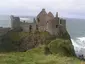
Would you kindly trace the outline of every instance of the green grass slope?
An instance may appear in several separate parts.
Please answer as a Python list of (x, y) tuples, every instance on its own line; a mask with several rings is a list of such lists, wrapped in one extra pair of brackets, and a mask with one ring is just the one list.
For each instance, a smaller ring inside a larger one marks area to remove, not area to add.
[[(74, 54), (74, 53), (72, 44), (70, 40), (70, 39), (63, 37), (63, 39), (61, 38), (57, 38), (56, 40), (56, 37), (51, 35), (47, 32), (41, 32), (29, 33), (31, 34), (24, 32), (20, 32), (12, 31), (8, 33), (4, 36), (3, 36), (2, 40), (3, 44), (2, 42), (0, 46), (2, 48), (0, 48), (2, 52), (1, 54), (0, 52), (0, 64), (80, 64), (81, 61), (72, 55)], [(35, 46), (28, 50), (30, 51), (25, 50), (27, 51), (25, 52), (19, 52), (20, 49), (23, 49), (21, 48), (26, 49), (24, 48), (28, 49), (30, 45), (33, 46)], [(14, 51), (17, 50), (18, 52), (12, 52), (14, 49)], [(53, 54), (46, 54), (46, 52), (49, 53), (49, 52)], [(46, 48), (48, 49), (45, 49)], [(3, 52), (4, 51), (6, 52)]]
[(74, 56), (75, 54), (74, 52), (74, 48), (70, 40), (68, 39), (60, 39), (58, 38), (54, 40), (49, 43), (48, 46), (49, 50), (53, 53), (58, 53), (65, 56)]
[(30, 50), (26, 52), (18, 52), (4, 53), (0, 53), (0, 64), (80, 64), (80, 60), (74, 57), (70, 57), (62, 56), (58, 54), (53, 54), (45, 55), (44, 52), (44, 46), (42, 46), (44, 45), (40, 46), (36, 48)]

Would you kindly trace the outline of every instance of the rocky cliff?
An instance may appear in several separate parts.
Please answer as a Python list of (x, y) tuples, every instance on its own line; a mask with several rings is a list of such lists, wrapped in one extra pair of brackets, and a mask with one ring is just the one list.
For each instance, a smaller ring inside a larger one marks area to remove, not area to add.
[(58, 36), (51, 35), (47, 32), (42, 32), (36, 31), (32, 33), (19, 31), (15, 30), (10, 31), (3, 36), (2, 35), (0, 46), (0, 51), (26, 51), (30, 49), (34, 48), (40, 45), (45, 45), (45, 51), (46, 55), (48, 53), (59, 53), (63, 55), (70, 56), (70, 55), (74, 55), (74, 49), (70, 39), (70, 37), (66, 29), (62, 27), (64, 26), (60, 25), (59, 26), (59, 31)]

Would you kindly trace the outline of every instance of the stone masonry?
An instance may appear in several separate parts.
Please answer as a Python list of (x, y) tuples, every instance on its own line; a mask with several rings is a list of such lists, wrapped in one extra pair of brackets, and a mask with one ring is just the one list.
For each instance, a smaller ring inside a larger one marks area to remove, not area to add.
[(17, 17), (11, 16), (11, 27), (12, 29), (17, 28), (22, 28), (23, 31), (26, 32), (32, 31), (33, 33), (35, 30), (42, 31), (46, 31), (53, 35), (58, 35), (59, 30), (58, 26), (59, 28), (59, 25), (62, 25), (65, 29), (66, 27), (66, 20), (62, 18), (58, 17), (58, 13), (57, 11), (55, 18), (54, 16), (51, 12), (47, 13), (44, 8), (43, 10), (42, 8), (42, 10), (36, 17), (35, 19), (34, 17), (34, 22), (30, 23), (25, 22), (21, 22), (19, 17)]

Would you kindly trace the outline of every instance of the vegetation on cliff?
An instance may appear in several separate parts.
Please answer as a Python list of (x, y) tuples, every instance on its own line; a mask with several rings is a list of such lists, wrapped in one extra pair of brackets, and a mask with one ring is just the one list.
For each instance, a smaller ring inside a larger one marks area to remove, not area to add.
[(5, 64), (5, 63), (8, 64), (6, 63), (11, 64), (73, 64), (74, 62), (74, 64), (78, 63), (76, 64), (81, 63), (79, 62), (81, 61), (76, 58), (75, 58), (74, 54), (75, 55), (73, 46), (71, 42), (70, 37), (67, 31), (61, 26), (59, 26), (59, 31), (57, 36), (53, 35), (52, 35), (49, 33), (45, 31), (46, 32), (41, 32), (37, 31), (33, 32), (26, 32), (14, 30), (12, 30), (7, 33), (3, 36), (2, 35), (0, 46), (0, 51), (2, 52), (6, 52), (2, 54), (4, 55), (1, 55), (0, 59), (0, 63)]
[(40, 45), (39, 46), (28, 51), (24, 52), (16, 52), (4, 53), (0, 53), (0, 63), (3, 64), (80, 64), (80, 60), (74, 57), (61, 56), (60, 54), (53, 54), (45, 55), (44, 52), (44, 47), (46, 46)]
[(71, 42), (69, 39), (65, 40), (66, 39), (56, 39), (52, 41), (48, 44), (48, 46), (49, 50), (53, 53), (59, 54), (58, 53), (62, 56), (62, 55), (67, 56), (74, 56), (75, 55), (72, 43)]
[(2, 37), (2, 43), (0, 45), (0, 51), (6, 51), (4, 52), (9, 51), (7, 52), (14, 51), (26, 51), (30, 49), (34, 48), (40, 45), (45, 45), (45, 49), (44, 47), (45, 51), (45, 55), (46, 54), (50, 53), (48, 54), (55, 53), (59, 53), (63, 55), (70, 56), (74, 55), (74, 51), (73, 46), (70, 40), (70, 37), (68, 33), (67, 34), (66, 36), (62, 36), (63, 35), (65, 35), (61, 33), (61, 35), (61, 37), (58, 37), (51, 35), (47, 32), (42, 32), (36, 31), (32, 33), (27, 32), (23, 32), (19, 31), (20, 32), (16, 31), (11, 31), (9, 32)]
[[(77, 57), (76, 59), (74, 55), (75, 55), (73, 46), (71, 42), (69, 34), (65, 32), (66, 33), (61, 32), (59, 35), (61, 36), (57, 36), (51, 35), (47, 32), (42, 32), (36, 31), (32, 33), (19, 31), (9, 31), (8, 33), (3, 36), (2, 36), (1, 40), (2, 42), (0, 44), (0, 51), (3, 52), (7, 52), (5, 53), (0, 53), (1, 55), (0, 59), (0, 63), (5, 64), (5, 63), (10, 64), (67, 64), (65, 63), (70, 64), (80, 64), (80, 60), (78, 60)], [(24, 52), (20, 52), (21, 51), (26, 51)], [(14, 52), (14, 51), (18, 51), (18, 52)]]
[(1, 48), (0, 47), (1, 51), (25, 51), (36, 47), (40, 44), (47, 44), (51, 42), (51, 40), (55, 39), (55, 36), (50, 35), (48, 32), (39, 32), (37, 31), (33, 33), (25, 32), (21, 32), (11, 31), (9, 32), (3, 36), (2, 37), (1, 41), (2, 41), (0, 46)]

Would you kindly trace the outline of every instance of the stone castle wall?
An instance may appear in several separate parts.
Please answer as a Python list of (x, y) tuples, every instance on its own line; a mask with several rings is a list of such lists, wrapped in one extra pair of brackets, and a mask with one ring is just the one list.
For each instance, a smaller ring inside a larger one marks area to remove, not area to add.
[(14, 17), (12, 14), (10, 18), (11, 18), (11, 27), (12, 29), (17, 28), (21, 27), (20, 26), (20, 18), (18, 17)]
[(44, 30), (45, 32), (46, 28), (46, 24), (47, 18), (47, 14), (45, 10), (46, 9), (42, 9), (42, 10), (37, 16), (37, 23), (39, 30), (39, 31), (43, 31)]
[(11, 28), (14, 29), (19, 28), (23, 28), (21, 29), (25, 32), (29, 32), (30, 30), (33, 31), (36, 29), (36, 25), (33, 21), (33, 23), (21, 22), (19, 17), (17, 17), (11, 16)]
[[(43, 10), (38, 14), (37, 19), (37, 23), (40, 31), (47, 31), (53, 35), (58, 35), (59, 30), (58, 25), (60, 25), (60, 24), (64, 27), (66, 27), (66, 20), (64, 19), (59, 18), (58, 16), (58, 12), (57, 11), (55, 18), (51, 12), (47, 13), (46, 13), (45, 9), (41, 9)], [(42, 26), (42, 24), (43, 24), (43, 25)]]
[(62, 18), (60, 18), (60, 24), (62, 24), (66, 29), (66, 20)]
[(36, 29), (36, 24), (34, 23), (23, 23), (23, 21), (20, 25), (24, 32), (35, 31)]
[(32, 31), (32, 32), (38, 29), (40, 31), (46, 31), (53, 35), (58, 35), (59, 29), (59, 25), (63, 25), (61, 26), (66, 27), (66, 20), (62, 18), (60, 18), (58, 17), (58, 13), (57, 11), (55, 18), (54, 16), (51, 12), (47, 13), (44, 8), (43, 10), (42, 8), (42, 11), (37, 15), (36, 19), (33, 23), (21, 22), (20, 23), (20, 18), (18, 17), (11, 16), (12, 28), (17, 28), (21, 27), (25, 33), (26, 32)]

